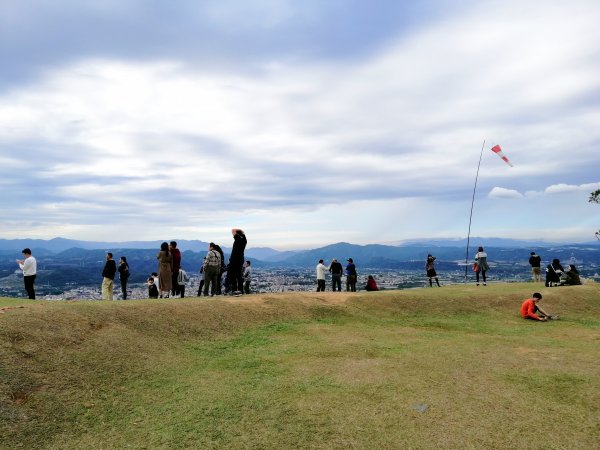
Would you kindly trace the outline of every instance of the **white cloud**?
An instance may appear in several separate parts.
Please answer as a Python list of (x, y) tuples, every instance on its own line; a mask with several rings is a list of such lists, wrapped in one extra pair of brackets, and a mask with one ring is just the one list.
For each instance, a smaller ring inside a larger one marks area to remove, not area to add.
[(488, 197), (491, 198), (523, 198), (523, 194), (522, 194), (516, 190), (499, 187), (495, 187), (489, 192)]
[(547, 194), (555, 194), (575, 192), (591, 192), (600, 189), (600, 182), (596, 183), (588, 183), (580, 185), (574, 185), (566, 184), (562, 183), (549, 186), (543, 191)]
[[(156, 210), (166, 219), (145, 225), (144, 233), (157, 235), (165, 228), (185, 233), (210, 232), (232, 222), (249, 225), (270, 246), (287, 240), (291, 232), (305, 240), (371, 240), (393, 223), (402, 223), (401, 233), (415, 237), (438, 235), (436, 225), (415, 215), (431, 216), (417, 205), (427, 204), (440, 224), (461, 220), (463, 212), (451, 210), (469, 199), (481, 141), (487, 139), (480, 175), (481, 188), (491, 198), (522, 199), (511, 203), (535, 212), (543, 219), (547, 213), (541, 200), (547, 195), (597, 190), (593, 169), (600, 135), (598, 106), (593, 95), (600, 87), (600, 63), (593, 56), (600, 51), (599, 4), (584, 1), (548, 3), (488, 2), (405, 35), (363, 59), (318, 61), (297, 63), (275, 61), (251, 71), (204, 70), (196, 61), (160, 59), (143, 63), (104, 56), (57, 65), (28, 85), (0, 94), (0, 148), (6, 152), (2, 184), (14, 184), (15, 200), (4, 200), (5, 206), (33, 222), (34, 216), (84, 234), (88, 223), (90, 233), (113, 233), (91, 226), (111, 212), (111, 220), (121, 228), (121, 235), (141, 233), (134, 217), (155, 219)], [(292, 2), (277, 1), (266, 28), (281, 24), (297, 13)], [(215, 25), (236, 22), (235, 3), (210, 4)], [(509, 168), (487, 149), (498, 141), (515, 167)], [(266, 0), (244, 9), (254, 19), (274, 2)], [(30, 166), (35, 179), (26, 184), (11, 169)], [(391, 233), (384, 240), (405, 238)], [(370, 223), (360, 216), (367, 210)], [(35, 182), (35, 196), (28, 191)], [(337, 225), (343, 221), (342, 236)]]

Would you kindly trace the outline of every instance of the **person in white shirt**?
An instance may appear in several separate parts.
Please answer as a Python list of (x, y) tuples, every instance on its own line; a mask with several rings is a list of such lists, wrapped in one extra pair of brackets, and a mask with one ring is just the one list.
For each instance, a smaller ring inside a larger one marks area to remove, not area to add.
[(21, 260), (15, 260), (23, 272), (24, 278), (24, 285), (29, 299), (36, 299), (35, 295), (34, 284), (37, 272), (37, 264), (36, 259), (32, 256), (30, 248), (26, 248), (21, 251), (25, 259)]
[(247, 259), (243, 274), (244, 284), (244, 293), (246, 294), (250, 294), (250, 287), (252, 274), (251, 267), (251, 262)]
[(321, 259), (316, 267), (317, 285), (317, 292), (324, 291), (325, 291), (325, 279), (326, 273), (329, 269), (324, 265), (324, 261)]

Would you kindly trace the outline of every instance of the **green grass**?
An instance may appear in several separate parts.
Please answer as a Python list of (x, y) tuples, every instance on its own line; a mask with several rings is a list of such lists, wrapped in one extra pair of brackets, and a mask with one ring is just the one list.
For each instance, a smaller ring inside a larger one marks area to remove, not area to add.
[(233, 300), (187, 300), (112, 302), (30, 302), (3, 300), (5, 305), (24, 304), (24, 308), (6, 310), (0, 317), (0, 448), (414, 448), (596, 448), (599, 441), (600, 285), (543, 289), (542, 305), (563, 319), (546, 323), (527, 322), (518, 316), (519, 303), (531, 293), (531, 283), (481, 286), (464, 286), (371, 293), (307, 293), (255, 296)]

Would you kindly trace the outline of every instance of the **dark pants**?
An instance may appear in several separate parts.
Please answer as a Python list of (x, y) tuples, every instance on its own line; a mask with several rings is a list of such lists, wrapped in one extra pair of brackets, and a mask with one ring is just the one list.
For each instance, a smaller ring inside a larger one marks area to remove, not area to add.
[(250, 294), (250, 287), (251, 281), (249, 280), (244, 282), (244, 293), (246, 294)]
[(338, 291), (341, 292), (341, 274), (332, 274), (332, 289), (335, 293), (336, 289), (336, 285)]
[(120, 282), (122, 295), (122, 299), (125, 300), (127, 299), (127, 279), (121, 279)]
[(346, 284), (346, 291), (356, 292), (356, 288), (357, 276), (355, 275), (347, 275)]
[(172, 272), (172, 288), (171, 292), (173, 296), (178, 295), (180, 294), (181, 288), (179, 284), (178, 283), (179, 270), (177, 270)]
[(34, 284), (36, 277), (36, 275), (30, 275), (28, 276), (24, 276), (24, 286), (27, 293), (29, 299), (36, 299), (35, 295)]
[(198, 291), (197, 295), (200, 296), (202, 295), (203, 287), (205, 283), (205, 279), (204, 278), (200, 280)]
[(317, 282), (317, 292), (324, 291), (325, 291), (325, 280), (323, 279), (318, 279)]
[(218, 277), (219, 271), (219, 267), (206, 266), (204, 269), (205, 282), (204, 287), (204, 295), (208, 297), (209, 285), (211, 292), (211, 296), (214, 296), (217, 290)]
[(486, 281), (486, 272), (485, 270), (481, 270), (476, 272), (476, 281), (478, 284), (480, 277), (480, 273), (481, 273), (484, 284)]
[(231, 291), (236, 292), (242, 292), (244, 283), (243, 278), (243, 261), (238, 263), (239, 262), (230, 262), (230, 267), (229, 265), (228, 275), (230, 282), (230, 287)]

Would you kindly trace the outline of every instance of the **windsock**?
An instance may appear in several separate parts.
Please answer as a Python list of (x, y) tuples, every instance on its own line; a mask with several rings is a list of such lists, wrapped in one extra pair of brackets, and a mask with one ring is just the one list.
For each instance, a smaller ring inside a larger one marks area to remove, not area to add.
[(513, 167), (513, 166), (508, 159), (503, 153), (501, 148), (500, 145), (496, 145), (490, 149), (495, 153), (510, 166)]

